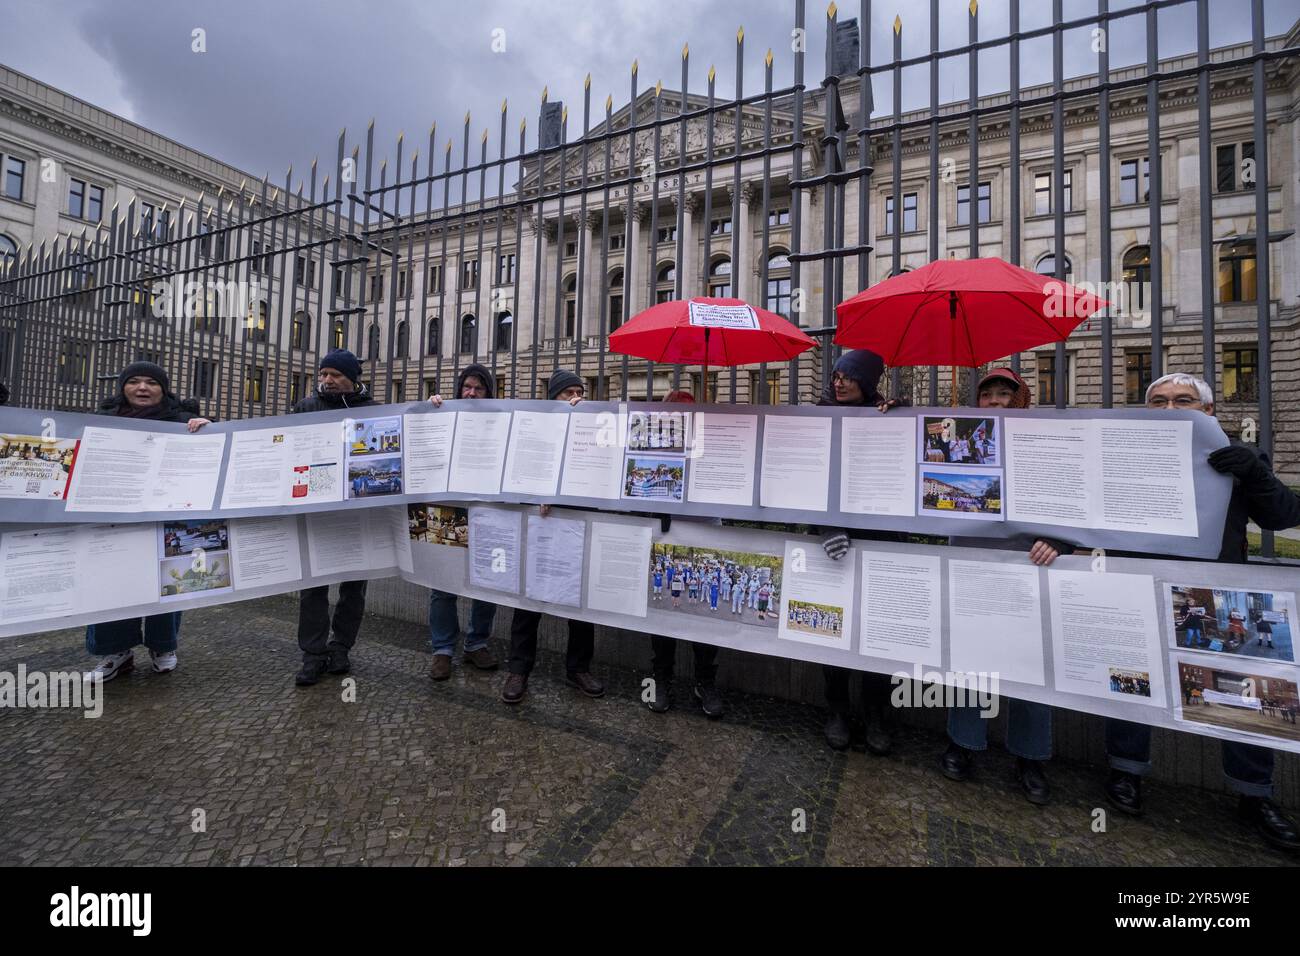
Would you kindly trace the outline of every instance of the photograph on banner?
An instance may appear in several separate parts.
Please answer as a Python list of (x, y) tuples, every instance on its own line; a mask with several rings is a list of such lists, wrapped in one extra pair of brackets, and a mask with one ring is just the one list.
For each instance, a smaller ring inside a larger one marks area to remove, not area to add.
[(648, 452), (684, 454), (688, 448), (691, 413), (676, 411), (633, 411), (627, 415), (626, 449), (630, 452)]
[(838, 639), (842, 632), (845, 613), (844, 607), (789, 600), (785, 626), (791, 631), (816, 637)]
[(1199, 723), (1242, 734), (1300, 742), (1300, 702), (1294, 669), (1235, 661), (1232, 670), (1201, 658), (1171, 655), (1171, 667), (1176, 684), (1175, 720)]
[(159, 597), (165, 600), (199, 592), (219, 592), (233, 589), (232, 569), (229, 548), (229, 526), (226, 518), (188, 521), (166, 521), (158, 524), (159, 554)]
[(1108, 668), (1110, 689), (1113, 693), (1151, 699), (1151, 672), (1130, 670), (1113, 667)]
[(1000, 470), (971, 467), (953, 470), (945, 466), (922, 465), (920, 469), (918, 511), (919, 515), (982, 520), (1003, 520), (1002, 476)]
[(375, 458), (365, 457), (349, 459), (347, 477), (349, 498), (358, 498), (382, 495), (402, 494), (402, 458), (398, 456), (384, 458)]
[(0, 434), (0, 498), (17, 498), (61, 499), (65, 498), (79, 442), (73, 439), (43, 438), (35, 436)]
[(348, 442), (348, 454), (349, 458), (400, 454), (402, 450), (402, 416), (394, 416), (381, 418), (357, 420), (350, 423), (350, 434)]
[(1296, 601), (1294, 593), (1235, 589), (1220, 589), (1168, 583), (1165, 588), (1168, 618), (1172, 625), (1169, 644), (1174, 648), (1294, 663), (1293, 629), (1296, 618)]
[(357, 498), (401, 494), (403, 490), (402, 416), (347, 421), (347, 498)]
[(464, 508), (426, 504), (408, 505), (408, 523), (410, 540), (430, 544), (468, 548), (469, 532), (468, 510)]
[(920, 416), (918, 420), (920, 446), (923, 463), (977, 465), (992, 467), (1002, 465), (999, 420), (993, 417)]
[(778, 638), (847, 651), (852, 649), (851, 613), (848, 609), (853, 599), (856, 560), (832, 560), (814, 540), (786, 540), (783, 552), (783, 567), (787, 573), (781, 595), (774, 599), (773, 610), (779, 617)]
[(661, 609), (758, 626), (776, 628), (779, 623), (779, 606), (782, 584), (783, 559), (779, 555), (660, 543), (656, 543), (651, 554), (649, 581), (650, 606)]
[(644, 499), (663, 500), (680, 503), (684, 498), (686, 461), (684, 457), (667, 457), (655, 455), (626, 455), (621, 498), (626, 499)]

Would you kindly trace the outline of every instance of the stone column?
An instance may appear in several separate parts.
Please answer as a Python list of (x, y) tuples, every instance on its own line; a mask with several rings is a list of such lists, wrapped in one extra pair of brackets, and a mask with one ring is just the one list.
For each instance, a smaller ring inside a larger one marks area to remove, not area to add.
[(649, 208), (647, 204), (635, 203), (633, 210), (634, 219), (626, 253), (625, 284), (625, 294), (628, 298), (630, 316), (634, 316), (646, 307), (646, 300), (644, 272), (646, 267), (645, 244), (645, 224), (649, 217)]
[(732, 226), (739, 229), (739, 257), (740, 261), (732, 264), (733, 282), (736, 296), (752, 304), (758, 302), (753, 250), (754, 243), (751, 207), (759, 192), (753, 181), (744, 181), (741, 187), (740, 222)]

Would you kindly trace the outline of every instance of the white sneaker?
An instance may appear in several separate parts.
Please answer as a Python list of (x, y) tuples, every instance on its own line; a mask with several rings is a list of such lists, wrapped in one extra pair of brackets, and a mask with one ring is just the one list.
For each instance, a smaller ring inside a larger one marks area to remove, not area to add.
[(152, 666), (153, 671), (157, 673), (166, 673), (175, 669), (177, 665), (177, 656), (175, 652), (170, 652), (156, 653), (151, 650)]
[(83, 674), (86, 680), (110, 681), (120, 674), (129, 673), (134, 667), (134, 655), (132, 649), (121, 653), (108, 655), (90, 672)]

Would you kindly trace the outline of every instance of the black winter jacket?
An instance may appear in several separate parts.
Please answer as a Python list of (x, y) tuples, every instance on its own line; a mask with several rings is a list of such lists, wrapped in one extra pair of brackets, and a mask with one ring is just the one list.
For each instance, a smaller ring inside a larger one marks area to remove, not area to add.
[[(154, 420), (184, 423), (195, 417), (209, 417), (202, 414), (197, 400), (192, 398), (181, 400), (170, 394), (164, 394), (162, 401), (153, 413), (145, 415), (130, 416), (139, 420)], [(102, 400), (94, 414), (116, 416), (126, 403), (124, 396), (119, 395)]]
[(376, 404), (373, 396), (364, 385), (359, 385), (357, 391), (348, 393), (338, 392), (322, 392), (318, 389), (311, 395), (295, 404), (290, 411), (291, 414), (327, 411)]

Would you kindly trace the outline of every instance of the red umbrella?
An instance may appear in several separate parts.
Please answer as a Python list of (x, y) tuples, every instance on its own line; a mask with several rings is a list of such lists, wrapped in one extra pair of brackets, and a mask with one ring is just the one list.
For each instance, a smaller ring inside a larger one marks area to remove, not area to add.
[(730, 366), (788, 360), (816, 345), (815, 341), (779, 314), (751, 306), (738, 298), (696, 297), (686, 300), (674, 300), (658, 304), (640, 313), (610, 335), (609, 344), (611, 351), (669, 364), (703, 364), (706, 398), (708, 365)]
[(999, 258), (936, 260), (916, 270), (896, 275), (837, 305), (838, 331), (833, 341), (842, 345), (873, 350), (891, 366), (952, 365), (955, 386), (956, 366), (973, 367), (1033, 347), (1065, 339), (1082, 321), (1108, 303), (1073, 285), (1011, 265)]

